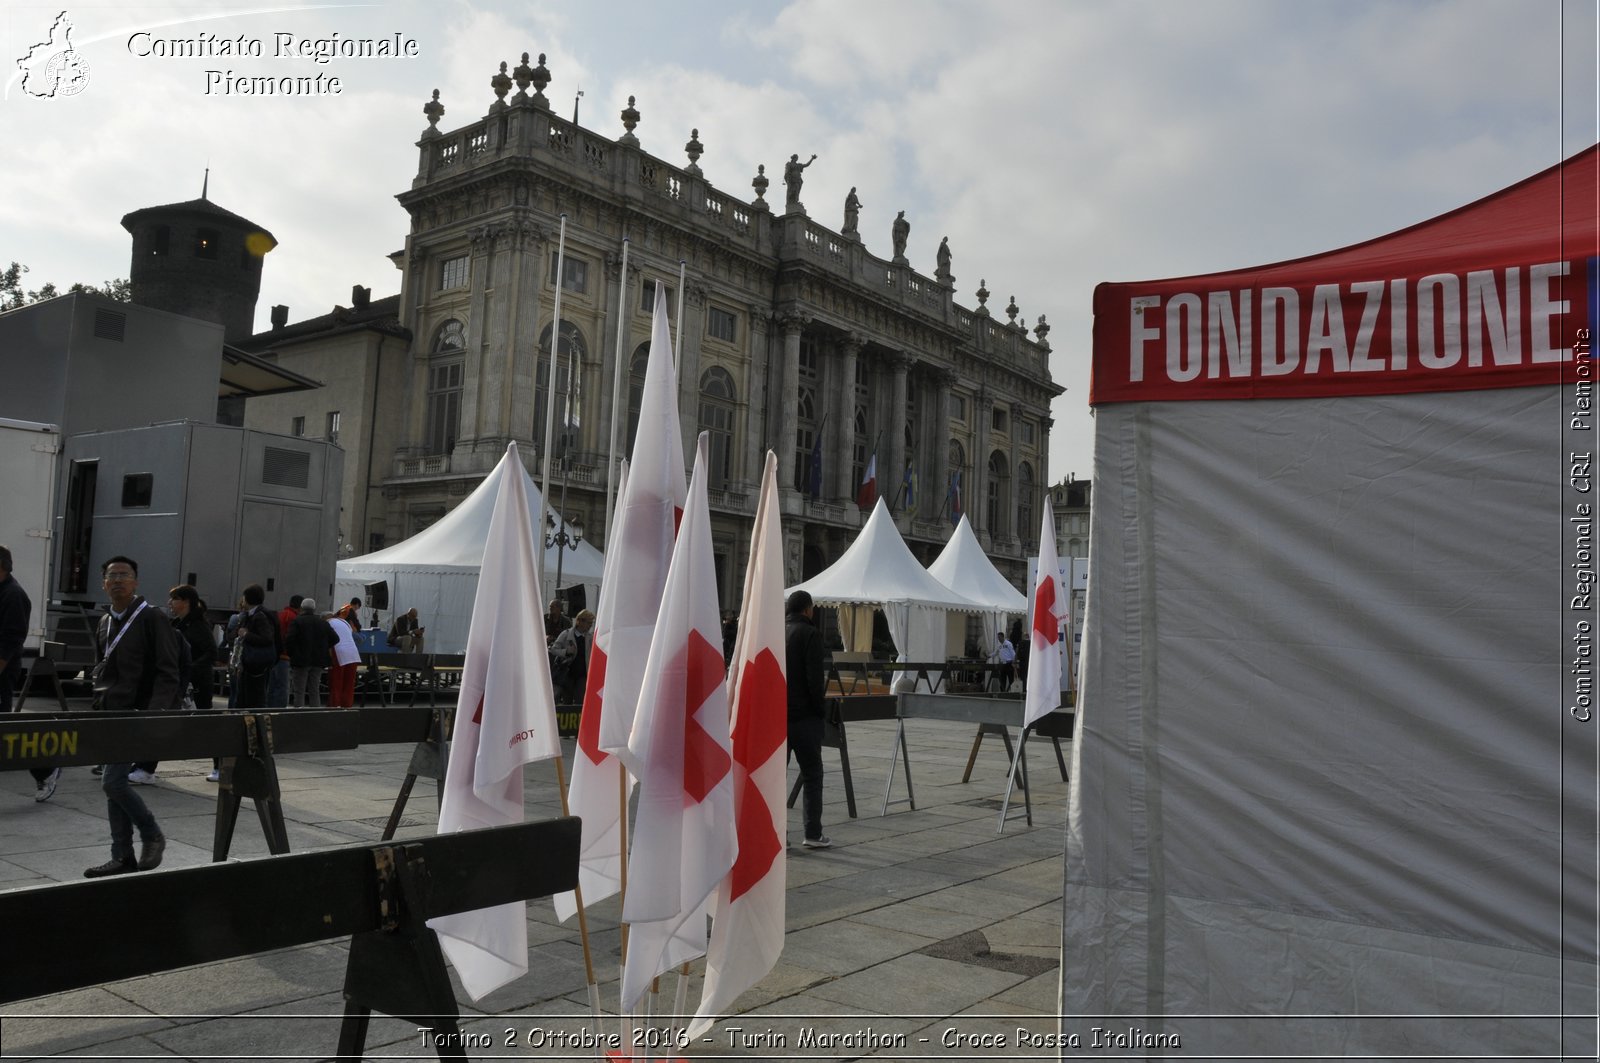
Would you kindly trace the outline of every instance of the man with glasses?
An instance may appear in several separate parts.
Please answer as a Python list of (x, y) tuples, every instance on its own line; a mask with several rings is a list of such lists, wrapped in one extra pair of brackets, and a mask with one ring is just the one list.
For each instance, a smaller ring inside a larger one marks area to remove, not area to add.
[[(99, 624), (98, 639), (101, 658), (93, 673), (97, 708), (121, 712), (174, 709), (182, 705), (181, 662), (178, 637), (167, 617), (138, 594), (138, 565), (131, 559), (120, 555), (108, 559), (102, 566), (103, 584), (111, 609)], [(101, 784), (107, 797), (112, 846), (110, 862), (85, 870), (85, 877), (94, 878), (156, 868), (161, 863), (166, 841), (152, 813), (129, 783), (132, 763), (105, 764)], [(136, 860), (133, 852), (132, 834), (137, 826), (142, 843)]]

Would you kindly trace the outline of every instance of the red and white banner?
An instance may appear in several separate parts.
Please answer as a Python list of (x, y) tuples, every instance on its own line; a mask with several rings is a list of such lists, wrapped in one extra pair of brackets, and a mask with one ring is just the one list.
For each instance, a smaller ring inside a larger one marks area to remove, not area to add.
[(856, 500), (858, 507), (864, 510), (870, 508), (877, 498), (876, 472), (876, 456), (875, 451), (870, 458), (859, 487)]
[(1034, 586), (1030, 595), (1029, 624), (1030, 651), (1025, 688), (1025, 727), (1058, 708), (1061, 700), (1061, 679), (1063, 671), (1063, 623), (1070, 639), (1069, 600), (1061, 581), (1052, 505), (1044, 505), (1040, 538), (1040, 552)]
[(781, 953), (785, 934), (787, 710), (786, 657), (781, 528), (776, 481), (777, 457), (769, 450), (762, 482), (739, 620), (740, 628), (727, 680), (732, 711), (731, 732), (737, 857), (729, 874), (719, 885), (711, 912), (713, 920), (701, 1003), (687, 1035), (699, 1037), (741, 994), (769, 974)]
[(1584, 350), (1597, 314), (1596, 149), (1590, 149), (1565, 163), (1474, 204), (1394, 234), (1327, 254), (1249, 270), (1147, 282), (1103, 284), (1096, 288), (1091, 404), (1154, 400), (1291, 398), (1513, 387), (1571, 381), (1575, 350)]
[[(548, 656), (531, 648), (544, 646), (538, 605), (542, 600), (539, 564), (528, 504), (529, 479), (513, 444), (508, 446), (489, 530), (468, 637), (438, 833), (513, 824), (524, 821), (523, 764), (560, 755)], [(473, 1001), (527, 972), (526, 901), (427, 920)]]
[(677, 397), (677, 375), (673, 366), (664, 287), (657, 283), (652, 332), (638, 425), (625, 492), (618, 500), (617, 535), (606, 551), (621, 555), (612, 584), (615, 589), (603, 662), (606, 696), (596, 743), (600, 750), (614, 754), (627, 747), (677, 532), (687, 495)]
[(733, 866), (737, 850), (728, 706), (706, 483), (707, 435), (699, 436), (694, 475), (661, 602), (660, 620), (650, 651), (628, 746), (618, 754), (640, 783), (623, 917), (630, 926), (620, 996), (621, 1008), (631, 1010), (655, 976), (706, 951), (705, 913), (713, 890)]
[[(607, 686), (607, 665), (611, 642), (610, 617), (617, 611), (615, 575), (625, 556), (624, 551), (612, 550), (606, 553), (604, 573), (598, 604), (568, 798), (569, 813), (583, 820), (578, 884), (587, 905), (620, 892), (623, 864), (622, 842), (627, 795), (631, 794), (633, 781), (616, 757), (599, 748), (600, 722), (604, 715)], [(557, 919), (564, 922), (577, 913), (576, 893), (566, 892), (553, 897)], [(618, 541), (624, 511), (617, 509), (606, 542)], [(624, 458), (620, 464), (618, 496), (625, 495), (630, 463)]]

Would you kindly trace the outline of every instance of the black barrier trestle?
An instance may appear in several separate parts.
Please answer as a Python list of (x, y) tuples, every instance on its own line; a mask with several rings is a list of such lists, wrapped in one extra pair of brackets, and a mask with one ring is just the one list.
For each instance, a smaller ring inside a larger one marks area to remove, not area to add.
[(393, 1016), (428, 1031), (439, 1059), (467, 1059), (459, 1026), (459, 1010), (436, 935), (423, 921), (430, 881), (420, 847), (412, 845), (374, 851), (382, 925), (376, 930), (351, 936), (344, 989), (345, 1007), (336, 1058), (358, 1062), (362, 1059), (371, 1015), (375, 1011)]
[(448, 760), (448, 741), (453, 718), (453, 710), (447, 717), (446, 710), (432, 709), (427, 736), (415, 746), (406, 775), (384, 829), (381, 839), (386, 841), (392, 838), (397, 830), (412, 789), (418, 777), (436, 779), (438, 806), (442, 808)]
[(281, 801), (281, 792), (274, 754), (272, 718), (269, 714), (247, 714), (242, 717), (246, 731), (246, 752), (244, 756), (221, 758), (212, 858), (215, 862), (225, 860), (229, 852), (241, 801), (246, 797), (252, 798), (270, 853), (277, 855), (290, 851)]
[[(853, 819), (857, 817), (845, 724), (840, 698), (829, 698), (829, 710), (825, 716), (822, 743), (822, 747), (837, 748), (840, 754), (843, 783), (847, 801), (848, 816)], [(787, 807), (792, 809), (802, 788), (803, 778), (797, 777), (787, 799)]]

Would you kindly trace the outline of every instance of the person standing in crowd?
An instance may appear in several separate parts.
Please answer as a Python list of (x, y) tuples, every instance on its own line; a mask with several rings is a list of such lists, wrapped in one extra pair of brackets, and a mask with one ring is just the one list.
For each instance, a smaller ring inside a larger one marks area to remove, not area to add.
[(240, 619), (237, 641), (243, 645), (239, 660), (239, 694), (236, 707), (247, 709), (266, 708), (270, 675), (278, 662), (276, 617), (264, 608), (265, 592), (258, 583), (243, 588), (242, 600), (246, 608)]
[(330, 662), (330, 653), (337, 641), (329, 622), (316, 614), (316, 601), (306, 597), (299, 603), (299, 613), (290, 625), (286, 641), (291, 669), (289, 705), (295, 707), (321, 707), (320, 687), (321, 679)]
[(725, 668), (730, 666), (737, 637), (738, 623), (736, 615), (732, 610), (724, 610), (722, 614), (722, 637)]
[(419, 625), (417, 609), (414, 607), (396, 616), (388, 635), (388, 643), (405, 653), (424, 653), (424, 628)]
[(824, 651), (823, 638), (813, 619), (813, 601), (809, 593), (798, 589), (787, 601), (786, 659), (788, 735), (790, 749), (799, 767), (803, 786), (802, 799), (804, 830), (803, 846), (812, 849), (830, 848), (831, 840), (822, 833), (823, 769), (821, 751), (824, 734), (825, 695)]
[(340, 708), (353, 707), (356, 674), (360, 659), (360, 653), (354, 635), (358, 621), (352, 622), (340, 615), (329, 619), (328, 623), (334, 635), (334, 644), (331, 651), (332, 665), (329, 675), (329, 707)]
[[(31, 599), (12, 575), (13, 557), (7, 546), (0, 545), (0, 713), (7, 713), (13, 710), (13, 692), (21, 675), (21, 656), (31, 617)], [(55, 792), (62, 773), (61, 768), (34, 768), (30, 770), (36, 784), (35, 802), (47, 801)]]
[(591, 635), (596, 614), (584, 608), (574, 619), (574, 625), (558, 634), (550, 649), (558, 704), (576, 704), (582, 701), (585, 692)]
[(1015, 666), (1016, 654), (1013, 644), (1006, 636), (1004, 631), (998, 631), (995, 650), (991, 658), (997, 665), (996, 674), (1001, 692), (1008, 692), (1015, 678)]
[[(172, 615), (174, 628), (189, 648), (189, 668), (185, 683), (192, 693), (194, 707), (199, 710), (211, 710), (214, 699), (214, 676), (217, 648), (207, 616), (207, 606), (190, 584), (181, 584), (169, 590), (169, 610)], [(220, 778), (218, 758), (213, 758), (213, 768), (207, 780), (215, 782)], [(141, 764), (140, 768), (153, 773), (154, 767)]]
[(544, 622), (547, 646), (552, 646), (556, 638), (563, 631), (571, 627), (572, 621), (564, 615), (564, 608), (562, 600), (558, 598), (552, 600), (549, 604), (549, 610), (544, 618)]
[[(170, 622), (137, 593), (139, 567), (132, 559), (118, 555), (102, 564), (103, 584), (111, 609), (101, 620), (97, 640), (101, 656), (93, 674), (97, 708), (111, 711), (171, 710), (181, 702), (179, 639)], [(106, 795), (111, 836), (111, 860), (84, 871), (85, 877), (94, 878), (156, 868), (161, 863), (166, 841), (152, 813), (127, 781), (133, 763), (106, 763), (101, 784)], [(132, 834), (136, 826), (142, 843), (136, 860), (133, 852)]]
[(267, 708), (282, 708), (289, 704), (288, 698), (291, 666), (287, 649), (287, 637), (289, 626), (298, 615), (303, 596), (296, 593), (289, 598), (288, 605), (276, 613), (278, 659), (270, 675), (267, 699)]
[(361, 624), (359, 616), (359, 612), (363, 604), (362, 599), (358, 596), (352, 598), (348, 603), (338, 609), (335, 615), (348, 623), (352, 631), (358, 633), (361, 629)]

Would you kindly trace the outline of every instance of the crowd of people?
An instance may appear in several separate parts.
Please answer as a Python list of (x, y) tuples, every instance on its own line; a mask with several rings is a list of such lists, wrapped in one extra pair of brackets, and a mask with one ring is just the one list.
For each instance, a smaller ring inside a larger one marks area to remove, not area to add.
[[(90, 674), (95, 708), (116, 711), (212, 710), (225, 695), (227, 708), (321, 707), (325, 685), (328, 708), (353, 707), (359, 661), (362, 599), (357, 598), (324, 613), (314, 599), (295, 593), (276, 611), (268, 607), (264, 588), (255, 582), (243, 588), (226, 623), (218, 625), (196, 587), (186, 583), (170, 587), (164, 609), (139, 593), (139, 566), (134, 559), (119, 554), (102, 563), (102, 586), (107, 604), (95, 630), (96, 663)], [(812, 619), (810, 601), (801, 592), (788, 602), (789, 737), (804, 780), (805, 847), (824, 848), (831, 844), (821, 831), (822, 641)], [(135, 787), (155, 781), (158, 763), (103, 764), (94, 768), (106, 797), (111, 839), (110, 860), (83, 872), (92, 878), (151, 869), (161, 864), (167, 839)], [(587, 608), (568, 619), (563, 600), (554, 599), (542, 619), (556, 702), (579, 705), (584, 699), (596, 616)], [(0, 545), (0, 712), (10, 711), (32, 613), (32, 600), (12, 575), (12, 553)], [(384, 641), (392, 652), (424, 653), (426, 631), (413, 608), (397, 613)], [(32, 768), (39, 803), (52, 798), (62, 777), (61, 767)], [(737, 633), (737, 617), (724, 613), (724, 654), (731, 656)], [(220, 763), (214, 759), (209, 781), (220, 781)], [(227, 689), (217, 690), (219, 675)]]

